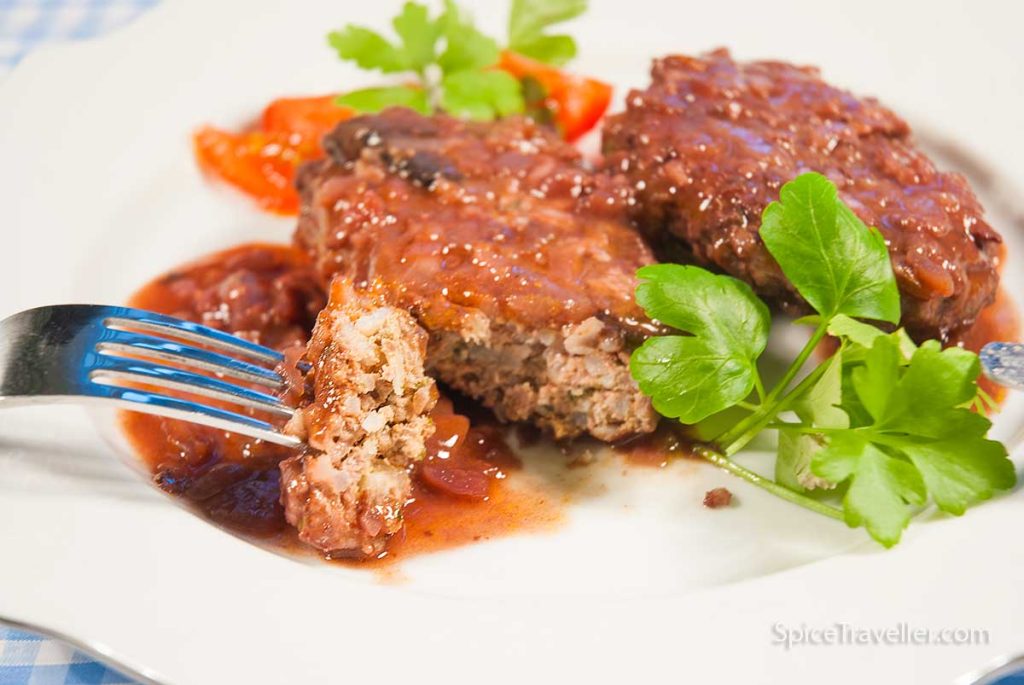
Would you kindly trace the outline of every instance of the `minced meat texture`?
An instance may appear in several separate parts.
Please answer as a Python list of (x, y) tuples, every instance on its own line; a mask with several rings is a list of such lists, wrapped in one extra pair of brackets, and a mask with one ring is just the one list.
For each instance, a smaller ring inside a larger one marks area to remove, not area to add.
[(655, 329), (634, 302), (635, 271), (654, 260), (645, 242), (630, 226), (626, 212), (631, 196), (623, 180), (589, 171), (576, 150), (529, 120), (511, 118), (494, 123), (465, 122), (441, 115), (426, 117), (405, 109), (395, 109), (341, 123), (323, 142), (329, 158), (303, 167), (298, 178), (302, 204), (296, 242), (311, 254), (324, 281), (341, 274), (360, 284), (375, 280), (390, 292), (391, 302), (412, 312), (430, 335), (427, 366), (441, 380), (490, 406), (501, 419), (535, 422), (561, 438), (586, 433), (608, 441), (653, 430), (657, 416), (628, 373), (629, 348)]
[(727, 51), (719, 50), (701, 57), (672, 56), (654, 61), (651, 86), (628, 94), (626, 111), (607, 120), (603, 141), (607, 170), (628, 176), (636, 193), (635, 218), (643, 230), (667, 253), (720, 269), (750, 283), (760, 295), (795, 314), (807, 309), (757, 236), (762, 212), (769, 202), (777, 199), (781, 185), (806, 171), (819, 171), (836, 183), (841, 197), (867, 225), (879, 227), (888, 245), (902, 298), (903, 323), (914, 337), (947, 340), (950, 333), (970, 325), (996, 295), (1001, 238), (985, 220), (982, 207), (962, 175), (941, 172), (914, 146), (907, 123), (873, 99), (856, 97), (821, 81), (817, 70), (776, 62), (735, 63)]
[(297, 528), (300, 539), (330, 555), (374, 556), (384, 550), (388, 539), (402, 527), (403, 511), (412, 489), (408, 468), (426, 455), (426, 440), (435, 430), (428, 414), (438, 400), (435, 384), (424, 372), (427, 335), (407, 312), (389, 305), (371, 291), (356, 291), (347, 280), (335, 280), (327, 307), (320, 313), (304, 358), (310, 364), (300, 406), (285, 430), (307, 442), (303, 452), (281, 462), (281, 501), (287, 521)]

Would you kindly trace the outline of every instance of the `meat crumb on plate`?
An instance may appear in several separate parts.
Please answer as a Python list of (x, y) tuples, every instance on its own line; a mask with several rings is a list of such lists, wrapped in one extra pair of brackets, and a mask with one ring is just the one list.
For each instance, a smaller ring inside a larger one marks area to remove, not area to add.
[(725, 507), (731, 504), (733, 496), (730, 490), (724, 487), (718, 487), (706, 492), (703, 501), (703, 506), (713, 509)]

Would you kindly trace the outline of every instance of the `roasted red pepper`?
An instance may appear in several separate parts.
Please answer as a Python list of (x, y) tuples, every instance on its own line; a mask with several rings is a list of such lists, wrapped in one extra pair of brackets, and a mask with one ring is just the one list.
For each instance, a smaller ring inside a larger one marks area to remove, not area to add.
[(612, 89), (610, 85), (601, 81), (564, 72), (556, 68), (510, 51), (503, 51), (499, 67), (520, 79), (534, 79), (544, 90), (543, 106), (549, 111), (562, 136), (568, 141), (574, 141), (593, 128), (599, 121), (610, 104)]
[(294, 185), (295, 173), (301, 162), (323, 156), (320, 139), (339, 122), (351, 116), (351, 110), (333, 104), (334, 95), (308, 98), (287, 98), (275, 100), (264, 110), (258, 128), (239, 134), (205, 126), (194, 134), (195, 153), (202, 170), (217, 176), (254, 198), (263, 209), (282, 214), (297, 214), (299, 201)]
[[(265, 108), (256, 128), (238, 134), (206, 126), (196, 132), (194, 139), (195, 153), (200, 166), (207, 172), (217, 176), (254, 198), (263, 209), (282, 214), (296, 214), (299, 202), (294, 186), (296, 169), (302, 162), (323, 156), (320, 140), (339, 122), (354, 115), (353, 110), (335, 105), (333, 95), (276, 99)], [(553, 67), (506, 50), (502, 55), (499, 67), (522, 79), (532, 79), (543, 89), (542, 105), (567, 141), (574, 141), (594, 127), (607, 109), (611, 96), (611, 86), (600, 81), (565, 73)]]
[(261, 129), (266, 132), (284, 133), (297, 135), (305, 141), (317, 142), (341, 121), (350, 117), (355, 113), (351, 109), (334, 104), (335, 94), (317, 97), (297, 98), (281, 98), (273, 101), (264, 109), (261, 119)]

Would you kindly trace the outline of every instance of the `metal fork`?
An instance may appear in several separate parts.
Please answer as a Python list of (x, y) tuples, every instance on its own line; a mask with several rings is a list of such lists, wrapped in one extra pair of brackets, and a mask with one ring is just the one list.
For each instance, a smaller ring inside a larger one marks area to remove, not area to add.
[[(205, 425), (291, 447), (298, 447), (302, 442), (277, 428), (294, 413), (275, 392), (284, 388), (284, 379), (274, 369), (284, 358), (279, 352), (196, 323), (133, 308), (95, 305), (57, 305), (25, 310), (0, 322), (0, 407), (59, 402), (101, 403)], [(158, 390), (171, 390), (227, 402), (235, 411), (162, 393)], [(269, 392), (255, 390), (224, 379), (262, 386)], [(248, 409), (256, 415), (241, 412)]]
[(983, 347), (979, 354), (982, 367), (987, 376), (1001, 385), (1019, 390), (1024, 390), (1024, 344), (1020, 343), (998, 342), (990, 342)]

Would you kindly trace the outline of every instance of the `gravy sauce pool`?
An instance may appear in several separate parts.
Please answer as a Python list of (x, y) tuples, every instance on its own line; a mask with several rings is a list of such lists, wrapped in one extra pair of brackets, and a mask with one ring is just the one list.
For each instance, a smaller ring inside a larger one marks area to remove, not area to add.
[[(413, 495), (405, 511), (405, 528), (391, 540), (386, 554), (378, 559), (345, 559), (337, 561), (360, 566), (387, 564), (410, 555), (445, 549), (519, 531), (550, 528), (562, 519), (561, 501), (515, 474), (522, 468), (497, 426), (454, 413), (451, 402), (443, 399), (433, 413), (437, 430), (428, 443), (428, 457), (413, 470)], [(317, 554), (301, 543), (285, 521), (280, 499), (279, 462), (292, 453), (287, 448), (201, 426), (125, 411), (120, 420), (134, 450), (145, 461), (158, 487), (183, 499), (209, 520), (233, 532), (292, 552)], [(196, 321), (280, 350), (304, 344), (325, 299), (305, 255), (289, 247), (253, 243), (217, 253), (175, 270), (150, 282), (133, 295), (128, 305)]]

